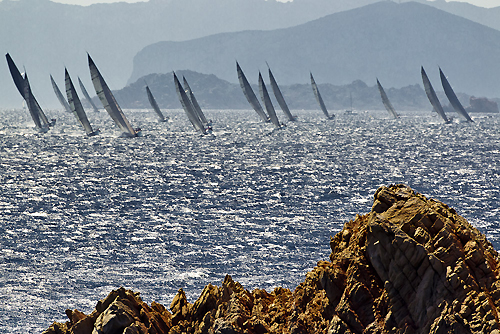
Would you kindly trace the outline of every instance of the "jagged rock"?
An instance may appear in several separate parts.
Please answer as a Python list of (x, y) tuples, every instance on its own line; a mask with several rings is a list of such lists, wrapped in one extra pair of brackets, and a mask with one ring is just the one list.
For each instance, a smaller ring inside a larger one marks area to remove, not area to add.
[(125, 328), (129, 327), (134, 321), (134, 312), (126, 305), (119, 301), (115, 300), (104, 312), (100, 314), (95, 323), (94, 326), (93, 334), (108, 334), (117, 333), (123, 332)]
[(483, 235), (452, 209), (440, 202), (426, 198), (402, 184), (377, 189), (371, 212), (345, 224), (344, 229), (331, 239), (330, 261), (320, 261), (293, 292), (279, 287), (270, 293), (259, 289), (249, 292), (227, 274), (220, 288), (209, 284), (193, 304), (188, 302), (184, 292), (181, 288), (170, 305), (170, 311), (154, 301), (150, 307), (142, 301), (137, 293), (121, 288), (112, 292), (103, 300), (97, 303), (96, 310), (88, 316), (76, 310), (66, 310), (69, 321), (64, 324), (54, 323), (44, 334), (89, 334), (93, 333), (160, 334), (188, 333), (193, 334), (262, 334), (267, 333), (312, 334), (357, 333), (372, 334), (393, 333), (397, 334), (480, 333), (500, 334), (498, 312), (500, 304), (499, 256)]

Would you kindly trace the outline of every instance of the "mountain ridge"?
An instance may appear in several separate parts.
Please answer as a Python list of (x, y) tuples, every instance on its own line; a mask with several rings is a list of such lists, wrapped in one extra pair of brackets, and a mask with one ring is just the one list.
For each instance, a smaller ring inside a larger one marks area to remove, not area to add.
[[(314, 6), (325, 8), (323, 4), (331, 4), (326, 11), (337, 11), (373, 2), (378, 0), (336, 1), (334, 6), (329, 0), (299, 1), (293, 5), (272, 0), (212, 0), (209, 4), (202, 0), (173, 0), (169, 1), (151, 0), (147, 2), (127, 3), (93, 4), (89, 6), (82, 6), (57, 3), (46, 0), (2, 0), (0, 4), (0, 51), (4, 54), (9, 53), (19, 65), (25, 65), (30, 74), (31, 84), (43, 107), (47, 105), (58, 106), (57, 101), (49, 83), (50, 73), (61, 86), (64, 79), (63, 70), (65, 65), (70, 72), (80, 76), (86, 85), (90, 86), (90, 78), (86, 61), (85, 53), (90, 52), (112, 89), (124, 87), (132, 72), (132, 57), (144, 47), (155, 42), (165, 40), (185, 40), (227, 31), (236, 31), (255, 28), (274, 29), (284, 26), (290, 26), (308, 21), (323, 13)], [(6, 66), (0, 66), (0, 100), (4, 106), (19, 106), (23, 99), (16, 93)]]
[[(303, 82), (312, 70), (317, 80), (339, 85), (346, 84), (358, 79), (367, 82), (373, 81), (378, 77), (389, 86), (400, 87), (421, 82), (420, 65), (430, 69), (440, 64), (456, 89), (475, 95), (496, 96), (500, 69), (493, 55), (500, 53), (500, 31), (416, 2), (397, 4), (389, 2), (379, 2), (364, 7), (330, 15), (294, 27), (267, 31), (250, 30), (232, 33), (223, 33), (183, 42), (158, 42), (143, 49), (134, 58), (134, 67), (129, 83), (150, 72), (167, 72), (175, 68), (186, 68), (203, 73), (212, 73), (225, 80), (236, 83), (237, 77), (232, 65), (236, 58), (249, 78), (265, 67), (265, 62), (269, 63), (277, 79), (284, 84)], [(438, 78), (429, 71), (432, 82), (439, 83)], [(318, 31), (324, 32), (320, 37)]]
[[(63, 68), (67, 67), (71, 74), (80, 76), (86, 86), (91, 86), (85, 53), (90, 52), (112, 89), (124, 87), (132, 72), (132, 58), (143, 48), (156, 42), (169, 40), (181, 41), (224, 32), (258, 29), (271, 30), (298, 25), (331, 13), (335, 13), (377, 2), (379, 0), (296, 0), (292, 2), (282, 3), (275, 0), (213, 0), (209, 3), (202, 0), (152, 0), (148, 2), (130, 3), (95, 4), (88, 6), (71, 5), (52, 2), (48, 0), (2, 0), (0, 4), (0, 50), (3, 54), (10, 53), (19, 66), (26, 66), (34, 92), (43, 107), (59, 106), (49, 83), (50, 73), (59, 85), (63, 85)], [(23, 99), (17, 94), (6, 66), (0, 66), (0, 99), (3, 107), (18, 107)], [(487, 9), (472, 6), (456, 11), (475, 19), (487, 21), (500, 30), (500, 20), (494, 20), (500, 16), (500, 8)], [(441, 4), (443, 8), (448, 8), (447, 4)]]

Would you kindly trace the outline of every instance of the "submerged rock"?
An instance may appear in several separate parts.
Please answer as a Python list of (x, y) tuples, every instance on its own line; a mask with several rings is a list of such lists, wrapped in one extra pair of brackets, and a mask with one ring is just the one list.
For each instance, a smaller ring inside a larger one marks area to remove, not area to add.
[(88, 316), (76, 310), (66, 312), (70, 321), (63, 324), (55, 322), (44, 334), (101, 334), (122, 333), (133, 334), (159, 333), (225, 334), (236, 333), (323, 333), (327, 334), (342, 333), (500, 333), (498, 311), (500, 303), (499, 256), (483, 235), (452, 209), (440, 202), (426, 198), (402, 184), (377, 189), (371, 212), (345, 224), (344, 229), (331, 239), (330, 261), (320, 261), (293, 292), (279, 287), (270, 293), (259, 289), (249, 292), (227, 275), (220, 287), (208, 285), (192, 305), (181, 288), (170, 305), (170, 311), (154, 301), (150, 307), (136, 293), (122, 288), (111, 292), (104, 300), (98, 302), (95, 310)]

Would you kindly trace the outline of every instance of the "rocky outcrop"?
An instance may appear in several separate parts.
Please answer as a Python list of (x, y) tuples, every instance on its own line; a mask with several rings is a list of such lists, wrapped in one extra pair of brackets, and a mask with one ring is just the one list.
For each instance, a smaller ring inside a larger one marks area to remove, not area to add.
[(403, 185), (378, 188), (371, 212), (345, 224), (343, 230), (331, 239), (330, 261), (320, 261), (293, 292), (287, 289), (277, 288), (270, 293), (259, 289), (250, 292), (227, 276), (220, 287), (208, 285), (193, 304), (189, 303), (181, 288), (168, 309), (154, 302), (149, 306), (141, 300), (137, 293), (120, 288), (98, 303), (95, 310), (88, 316), (78, 311), (66, 311), (69, 321), (63, 324), (55, 323), (43, 333), (101, 334), (122, 333), (132, 334), (159, 333), (225, 334), (240, 333), (315, 333), (399, 333), (493, 333), (500, 334), (499, 327), (500, 285), (497, 253), (483, 235), (452, 209), (440, 202), (426, 198)]
[[(348, 265), (344, 270), (356, 283), (347, 285), (356, 287), (356, 295), (362, 292), (364, 313), (353, 302), (348, 313), (339, 312), (336, 322), (355, 332), (372, 328), (366, 332), (415, 333), (498, 333), (498, 310), (500, 294), (498, 276), (498, 254), (487, 240), (462, 217), (444, 204), (415, 193), (407, 187), (401, 185), (381, 188), (377, 191), (371, 213), (346, 224), (343, 231), (332, 240), (332, 264), (340, 257), (345, 258)], [(349, 275), (350, 270), (356, 273)]]
[(471, 112), (492, 113), (499, 113), (499, 110), (497, 102), (493, 101), (490, 100), (484, 97), (479, 97), (479, 98), (472, 96), (470, 98), (470, 106), (469, 106), (465, 108), (467, 112)]

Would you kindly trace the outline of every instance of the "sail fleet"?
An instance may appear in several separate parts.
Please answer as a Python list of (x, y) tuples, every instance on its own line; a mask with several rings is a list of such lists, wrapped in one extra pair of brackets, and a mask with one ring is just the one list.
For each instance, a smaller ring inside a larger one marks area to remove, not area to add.
[(382, 101), (385, 107), (392, 117), (396, 119), (400, 117), (399, 116), (396, 112), (389, 99), (384, 89), (377, 78), (377, 80), (376, 78), (378, 88), (382, 99)]
[[(95, 91), (104, 108), (125, 137), (136, 137), (141, 136), (141, 129), (132, 127), (90, 55), (87, 54), (89, 69)], [(248, 102), (263, 122), (273, 124), (276, 129), (282, 128), (285, 124), (280, 122), (261, 72), (258, 73), (258, 84), (262, 105), (253, 90), (239, 63), (236, 60), (236, 71), (242, 91)], [(55, 119), (49, 120), (33, 95), (26, 71), (20, 72), (9, 53), (6, 53), (6, 59), (14, 84), (23, 98), (37, 130), (42, 133), (46, 132), (56, 123)], [(186, 115), (195, 130), (203, 135), (212, 134), (212, 121), (207, 119), (185, 77), (181, 83), (175, 72), (173, 72), (174, 83), (179, 100)], [(60, 103), (66, 111), (74, 114), (88, 136), (94, 136), (100, 133), (99, 129), (95, 129), (91, 126), (67, 69), (65, 69), (65, 80), (66, 97), (65, 99), (51, 74), (50, 76), (51, 84)], [(447, 123), (452, 122), (446, 115), (426, 72), (422, 65), (421, 70), (422, 80), (425, 92), (434, 111)], [(444, 92), (454, 110), (469, 122), (473, 121), (458, 99), (443, 71), (439, 68), (440, 77)], [(269, 81), (275, 98), (288, 121), (292, 122), (296, 120), (289, 108), (274, 76), (267, 62)], [(335, 119), (335, 114), (329, 114), (312, 73), (310, 73), (311, 86), (317, 103), (327, 119)], [(379, 80), (376, 78), (377, 85), (383, 104), (392, 118), (396, 119), (400, 117), (394, 108)], [(146, 92), (148, 99), (160, 122), (166, 122), (169, 118), (163, 115), (149, 87), (146, 82)], [(95, 112), (99, 111), (79, 77), (78, 78), (79, 86), (86, 100)]]
[(67, 96), (68, 102), (68, 106), (84, 129), (88, 137), (89, 136), (93, 136), (99, 134), (99, 129), (94, 130), (90, 124), (83, 107), (79, 98), (67, 69), (65, 69), (65, 85)]

